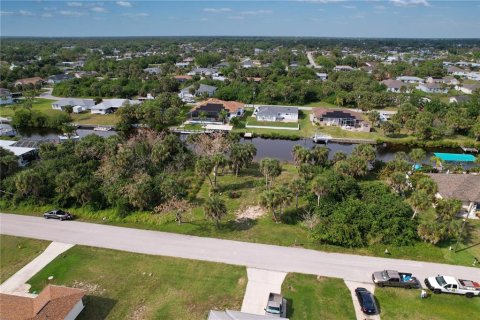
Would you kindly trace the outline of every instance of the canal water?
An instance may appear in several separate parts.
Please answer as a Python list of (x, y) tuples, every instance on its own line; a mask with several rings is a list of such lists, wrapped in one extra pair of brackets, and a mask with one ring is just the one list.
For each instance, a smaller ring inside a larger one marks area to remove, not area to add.
[[(356, 144), (340, 143), (316, 144), (310, 139), (306, 139), (294, 141), (290, 140), (274, 139), (255, 138), (251, 139), (242, 139), (241, 143), (251, 142), (257, 147), (257, 154), (254, 160), (258, 161), (266, 157), (275, 158), (281, 161), (292, 162), (293, 160), (292, 150), (295, 145), (300, 145), (309, 148), (316, 146), (325, 146), (330, 150), (329, 157), (332, 158), (335, 153), (342, 152), (350, 154), (354, 148)], [(50, 129), (46, 130), (36, 129), (20, 129), (19, 132), (22, 138), (30, 140), (42, 140), (46, 139), (53, 140), (58, 140), (58, 136), (61, 132)], [(401, 151), (408, 153), (412, 148), (404, 146), (389, 146), (385, 147), (381, 146), (377, 146), (377, 159), (385, 162), (391, 160), (395, 157), (395, 153)], [(78, 129), (77, 134), (81, 137), (91, 134), (95, 134), (104, 137), (115, 135), (116, 131), (96, 131), (92, 130)], [(427, 155), (424, 161), (426, 164), (432, 156), (434, 152), (439, 152), (462, 153), (462, 150), (458, 148), (437, 148), (434, 150), (427, 150)], [(187, 136), (182, 135), (182, 140)], [(465, 165), (466, 168), (472, 165)]]

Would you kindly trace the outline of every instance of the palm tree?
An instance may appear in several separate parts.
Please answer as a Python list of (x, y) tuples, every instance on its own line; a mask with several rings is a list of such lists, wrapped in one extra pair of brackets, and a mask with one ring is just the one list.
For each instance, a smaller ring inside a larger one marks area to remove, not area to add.
[(431, 205), (431, 201), (429, 196), (425, 190), (416, 190), (412, 195), (410, 199), (411, 204), (413, 209), (414, 209), (414, 212), (411, 219), (413, 220), (416, 216), (419, 211), (423, 211), (427, 209)]
[(227, 214), (227, 208), (225, 202), (217, 196), (213, 196), (207, 199), (204, 205), (204, 212), (206, 216), (215, 222), (217, 228), (219, 228), (221, 219)]
[(214, 185), (212, 180), (210, 177), (210, 173), (212, 172), (213, 166), (213, 162), (208, 159), (204, 157), (202, 157), (197, 160), (195, 167), (196, 173), (203, 178), (207, 177), (209, 181), (212, 188), (214, 188)]
[(260, 165), (260, 169), (265, 178), (266, 187), (268, 190), (274, 178), (279, 176), (281, 174), (282, 168), (280, 163), (279, 160), (275, 159), (267, 158), (265, 158), (261, 160)]
[(320, 175), (313, 180), (312, 186), (312, 190), (315, 194), (317, 197), (317, 206), (321, 205), (320, 204), (320, 198), (328, 194), (330, 190), (329, 182), (327, 178), (325, 176), (321, 175)]
[(218, 187), (217, 186), (217, 183), (218, 169), (226, 164), (226, 159), (224, 155), (222, 154), (216, 154), (212, 156), (211, 159), (213, 165), (214, 183), (214, 188)]
[(389, 185), (392, 187), (395, 192), (402, 194), (407, 188), (408, 187), (407, 182), (406, 174), (401, 172), (393, 172), (390, 176), (388, 180)]
[(208, 115), (206, 111), (200, 111), (199, 113), (199, 117), (203, 123), (206, 121)]
[(373, 127), (375, 127), (379, 121), (380, 119), (380, 114), (379, 112), (374, 110), (375, 111), (370, 111), (368, 114), (368, 119), (372, 124)]
[(228, 112), (226, 110), (222, 109), (219, 113), (219, 117), (222, 121), (223, 124), (225, 124), (226, 118), (227, 120)]
[(266, 190), (261, 194), (260, 201), (260, 205), (266, 209), (272, 212), (272, 215), (275, 222), (278, 222), (276, 212), (277, 207), (280, 205), (280, 199), (276, 190)]
[(318, 147), (316, 146), (310, 151), (311, 159), (314, 165), (325, 166), (327, 165), (328, 161), (329, 149), (325, 147)]
[(297, 178), (297, 179), (292, 180), (289, 184), (289, 187), (295, 196), (295, 204), (296, 210), (298, 210), (299, 202), (299, 197), (305, 190), (305, 181), (302, 179)]
[(417, 148), (414, 149), (413, 148), (409, 154), (410, 159), (414, 162), (415, 165), (419, 164), (423, 160), (424, 160), (426, 156), (426, 152), (423, 149)]
[(295, 145), (292, 150), (293, 158), (294, 158), (294, 162), (296, 166), (299, 166), (304, 163), (309, 163), (310, 161), (311, 155), (310, 150), (300, 145)]

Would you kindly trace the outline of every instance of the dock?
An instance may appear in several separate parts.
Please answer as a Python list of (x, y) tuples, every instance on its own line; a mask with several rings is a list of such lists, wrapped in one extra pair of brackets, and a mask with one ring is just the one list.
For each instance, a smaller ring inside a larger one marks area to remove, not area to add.
[(315, 143), (319, 143), (324, 142), (322, 143), (328, 144), (329, 141), (332, 140), (332, 137), (328, 135), (316, 134), (312, 137), (312, 139)]
[(251, 132), (245, 132), (244, 134), (244, 138), (247, 139), (252, 139), (253, 137), (253, 133)]
[(478, 149), (471, 147), (460, 146), (460, 148), (464, 151), (462, 152), (469, 153), (478, 153)]

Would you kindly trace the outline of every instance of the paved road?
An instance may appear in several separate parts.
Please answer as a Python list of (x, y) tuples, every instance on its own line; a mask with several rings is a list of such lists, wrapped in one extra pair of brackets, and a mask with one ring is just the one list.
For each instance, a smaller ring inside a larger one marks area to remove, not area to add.
[(313, 52), (307, 52), (307, 56), (309, 63), (313, 68), (317, 69), (321, 69), (322, 67), (316, 64), (316, 63), (313, 56)]
[(323, 252), (299, 248), (285, 247), (200, 237), (104, 225), (73, 221), (67, 221), (47, 220), (37, 217), (8, 214), (0, 214), (0, 233), (2, 234), (97, 247), (149, 254), (218, 262), (276, 271), (305, 273), (340, 278), (346, 280), (371, 283), (371, 273), (376, 270), (389, 269), (397, 269), (401, 271), (411, 272), (421, 279), (432, 275), (443, 274), (480, 281), (480, 269), (476, 268), (403, 260)]
[(42, 92), (38, 97), (39, 98), (41, 98), (53, 100), (60, 100), (64, 98), (62, 97), (57, 97), (52, 95), (53, 88), (46, 88), (47, 90), (46, 92)]

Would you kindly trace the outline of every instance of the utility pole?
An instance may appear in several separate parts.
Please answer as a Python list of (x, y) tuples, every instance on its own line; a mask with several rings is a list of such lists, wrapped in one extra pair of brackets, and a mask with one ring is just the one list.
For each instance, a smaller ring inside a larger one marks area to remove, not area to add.
[(454, 250), (455, 254), (457, 252), (457, 248), (463, 232), (467, 219), (463, 219), (463, 223), (459, 234), (457, 240)]

